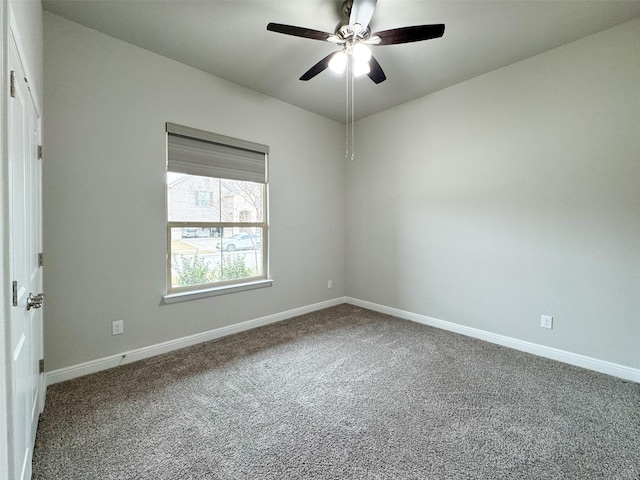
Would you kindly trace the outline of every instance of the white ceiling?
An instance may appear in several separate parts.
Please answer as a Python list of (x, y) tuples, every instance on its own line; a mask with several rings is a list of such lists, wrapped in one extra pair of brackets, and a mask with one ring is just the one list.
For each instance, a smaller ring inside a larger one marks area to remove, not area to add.
[[(272, 22), (301, 26), (332, 33), (340, 18), (342, 0), (86, 0), (42, 0), (46, 10), (125, 41), (339, 122), (345, 122), (345, 79), (327, 70), (308, 82), (297, 80), (305, 71), (336, 48), (330, 43), (267, 32), (266, 24)], [(488, 1), (379, 0), (370, 26), (373, 32), (410, 25), (444, 23), (447, 30), (442, 38), (410, 44), (373, 47), (373, 52), (387, 75), (386, 81), (376, 85), (365, 76), (356, 80), (356, 117), (361, 118), (559, 46), (640, 16), (640, 1), (577, 1), (525, 0)]]

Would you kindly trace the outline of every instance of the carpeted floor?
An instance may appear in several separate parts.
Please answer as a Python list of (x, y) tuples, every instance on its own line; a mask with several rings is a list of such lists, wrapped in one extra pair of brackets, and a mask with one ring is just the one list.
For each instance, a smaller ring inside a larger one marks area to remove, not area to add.
[(38, 432), (33, 464), (34, 480), (154, 479), (640, 479), (640, 385), (345, 304), (264, 327), (49, 387)]

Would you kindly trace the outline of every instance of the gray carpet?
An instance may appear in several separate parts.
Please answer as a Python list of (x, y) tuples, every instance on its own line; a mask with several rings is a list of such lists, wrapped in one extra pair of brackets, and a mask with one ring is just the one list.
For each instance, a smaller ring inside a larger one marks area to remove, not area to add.
[(500, 479), (640, 479), (640, 385), (345, 304), (49, 387), (46, 407), (40, 421), (33, 461), (34, 479)]

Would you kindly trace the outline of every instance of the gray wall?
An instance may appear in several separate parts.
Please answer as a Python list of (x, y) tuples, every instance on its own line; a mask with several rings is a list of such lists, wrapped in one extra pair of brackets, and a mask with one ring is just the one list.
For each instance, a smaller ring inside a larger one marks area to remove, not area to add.
[[(44, 232), (46, 309), (45, 314), (45, 351), (48, 371), (287, 310), (345, 295), (344, 181), (343, 126), (52, 15), (45, 12), (45, 95)], [(276, 283), (268, 288), (169, 305), (159, 306), (165, 290), (165, 121), (270, 145), (271, 272)], [(124, 318), (125, 334), (111, 336), (111, 321)], [(333, 289), (327, 290), (328, 279), (333, 280)]]
[[(632, 367), (639, 368), (640, 308), (640, 109), (639, 20), (625, 24), (360, 121), (356, 128), (356, 160), (343, 161), (343, 126), (54, 16), (45, 12), (45, 232), (45, 352), (48, 371), (344, 295)], [(164, 187), (164, 121), (170, 121), (271, 145), (271, 270), (276, 281), (271, 288), (164, 306), (158, 305), (165, 288)], [(125, 335), (110, 336), (111, 320), (125, 319)], [(555, 316), (554, 331), (539, 328), (540, 314)]]
[[(640, 60), (640, 19), (512, 65), (366, 119), (357, 123), (357, 160), (348, 164), (346, 184), (348, 229), (347, 294), (352, 297), (636, 368), (640, 366)], [(553, 331), (539, 328), (541, 313), (556, 317)]]

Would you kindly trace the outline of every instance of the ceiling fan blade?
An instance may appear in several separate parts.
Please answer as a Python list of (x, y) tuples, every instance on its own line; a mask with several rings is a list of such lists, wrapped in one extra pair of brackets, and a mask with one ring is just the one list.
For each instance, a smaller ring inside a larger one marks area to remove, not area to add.
[(299, 37), (325, 41), (329, 39), (327, 38), (333, 37), (333, 34), (316, 30), (294, 26), (275, 23), (269, 23), (266, 30)]
[(371, 20), (376, 4), (376, 0), (353, 0), (353, 4), (352, 4), (349, 22), (350, 25), (359, 24), (365, 29), (367, 28)]
[(328, 55), (313, 66), (306, 72), (300, 77), (300, 80), (307, 81), (311, 79), (326, 69), (327, 69), (332, 56), (338, 52), (333, 52)]
[(380, 65), (374, 57), (372, 56), (369, 63), (370, 65), (370, 71), (368, 74), (369, 78), (376, 84), (378, 84), (386, 80), (386, 76), (383, 71)]
[(444, 36), (445, 26), (444, 24), (434, 24), (432, 25), (421, 25), (404, 27), (377, 32), (373, 35), (380, 37), (381, 41), (377, 45), (387, 45), (408, 43), (427, 40)]

